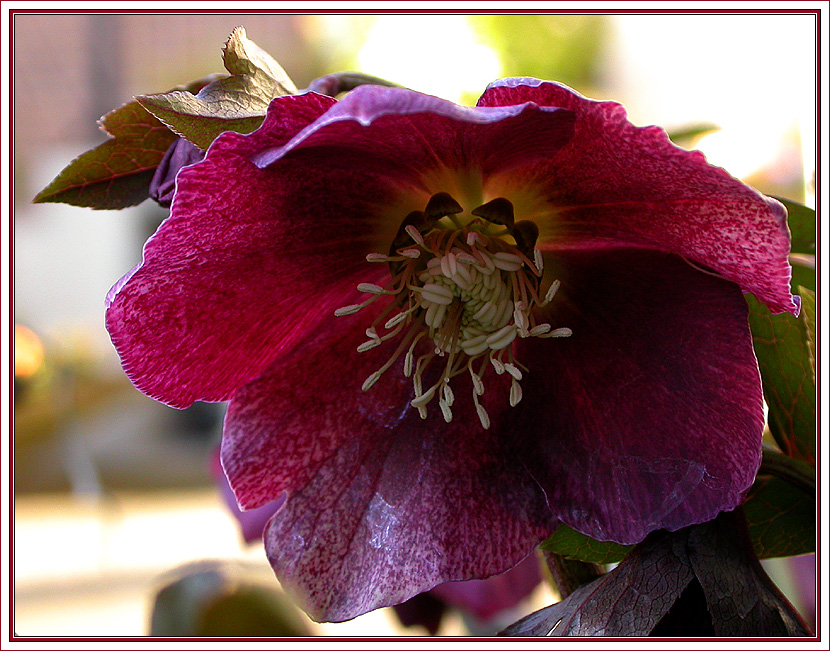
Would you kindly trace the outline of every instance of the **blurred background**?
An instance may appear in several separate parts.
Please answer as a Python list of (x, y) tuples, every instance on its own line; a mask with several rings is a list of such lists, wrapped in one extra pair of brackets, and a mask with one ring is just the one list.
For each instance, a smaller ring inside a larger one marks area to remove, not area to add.
[[(184, 634), (202, 633), (191, 604), (223, 604), (219, 620), (245, 622), (246, 630), (219, 630), (219, 634), (399, 635), (425, 633), (424, 627), (405, 628), (388, 608), (340, 625), (314, 625), (279, 599), (260, 544), (246, 545), (216, 485), (211, 463), (221, 430), (223, 406), (199, 404), (185, 411), (172, 410), (137, 393), (125, 378), (103, 325), (104, 297), (111, 286), (141, 259), (141, 246), (167, 213), (150, 201), (121, 212), (94, 211), (57, 204), (31, 205), (31, 200), (71, 159), (104, 140), (95, 120), (138, 94), (157, 93), (222, 70), (221, 47), (234, 27), (244, 25), (250, 38), (276, 58), (300, 88), (329, 71), (358, 70), (455, 101), (472, 104), (488, 82), (503, 76), (532, 76), (564, 82), (589, 97), (622, 101), (635, 125), (659, 124), (671, 132), (711, 124), (719, 130), (689, 138), (682, 144), (703, 150), (709, 160), (765, 192), (814, 205), (816, 70), (815, 17), (807, 15), (176, 15), (16, 13), (10, 22), (13, 41), (15, 410), (14, 453), (14, 629), (21, 636), (134, 636), (168, 632), (165, 615), (193, 627)], [(501, 620), (485, 621), (456, 610), (442, 621), (438, 634), (487, 633), (553, 600), (542, 585)], [(811, 585), (814, 562), (809, 558), (772, 566), (769, 571), (808, 619), (816, 605)], [(231, 612), (260, 613), (257, 622), (226, 616)]]

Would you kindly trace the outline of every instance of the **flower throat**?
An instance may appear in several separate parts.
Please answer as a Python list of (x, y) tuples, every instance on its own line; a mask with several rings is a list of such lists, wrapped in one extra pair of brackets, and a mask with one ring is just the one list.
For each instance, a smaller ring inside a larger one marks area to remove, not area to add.
[[(405, 377), (412, 377), (415, 396), (411, 403), (425, 419), (428, 405), (436, 396), (445, 421), (450, 422), (455, 397), (449, 381), (458, 374), (469, 373), (473, 382), (472, 398), (482, 427), (489, 428), (489, 416), (478, 399), (484, 392), (483, 378), (490, 365), (499, 376), (505, 372), (512, 376), (508, 402), (514, 407), (521, 399), (522, 364), (515, 359), (511, 345), (517, 337), (570, 337), (570, 328), (552, 329), (549, 323), (536, 324), (534, 310), (551, 302), (559, 286), (559, 280), (552, 283), (542, 299), (539, 293), (543, 262), (540, 251), (535, 246), (539, 228), (531, 221), (514, 222), (513, 206), (507, 199), (497, 198), (471, 211), (473, 219), (464, 224), (458, 216), (464, 209), (447, 193), (433, 195), (424, 211), (414, 211), (404, 219), (387, 254), (375, 253), (367, 255), (367, 262), (389, 263), (391, 279), (384, 287), (366, 282), (357, 286), (359, 291), (372, 295), (367, 301), (335, 310), (336, 317), (353, 314), (382, 297), (390, 296), (389, 303), (366, 331), (367, 340), (356, 349), (362, 353), (400, 336), (399, 344), (386, 363), (366, 379), (361, 389), (368, 391), (403, 354)], [(444, 366), (436, 383), (424, 388), (424, 371), (433, 364)], [(416, 348), (425, 339), (430, 349), (416, 356)]]

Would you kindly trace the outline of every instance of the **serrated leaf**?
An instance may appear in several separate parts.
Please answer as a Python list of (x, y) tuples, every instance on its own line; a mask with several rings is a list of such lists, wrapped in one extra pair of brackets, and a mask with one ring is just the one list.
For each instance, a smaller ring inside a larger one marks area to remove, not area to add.
[(249, 133), (258, 128), (272, 99), (278, 96), (296, 93), (297, 89), (286, 73), (272, 57), (247, 38), (244, 27), (236, 27), (223, 48), (223, 62), (230, 75), (204, 87), (195, 95), (180, 90), (165, 94), (138, 96), (138, 101), (149, 111), (178, 134), (204, 150), (223, 132)]
[(774, 315), (751, 295), (746, 296), (749, 307), (749, 321), (762, 379), (764, 394), (768, 407), (768, 424), (772, 434), (782, 451), (791, 457), (815, 464), (816, 412), (816, 388), (811, 366), (807, 328), (804, 320), (788, 314)]
[(766, 558), (797, 555), (815, 551), (815, 524), (816, 506), (815, 497), (788, 482), (776, 477), (759, 476), (749, 493), (743, 507), (754, 549), (759, 558)]
[(147, 198), (149, 184), (155, 170), (167, 149), (177, 137), (135, 101), (109, 112), (101, 121), (102, 128), (113, 137), (100, 145), (76, 158), (43, 190), (34, 199), (34, 203), (57, 202), (97, 209), (119, 209), (135, 205)]
[(633, 546), (626, 546), (611, 542), (600, 542), (576, 531), (565, 525), (560, 525), (551, 536), (541, 543), (540, 548), (545, 551), (555, 553), (570, 559), (602, 565), (619, 562), (630, 552)]
[(787, 219), (791, 234), (791, 252), (798, 254), (816, 254), (816, 211), (797, 202), (779, 197), (773, 197), (787, 208), (788, 215)]

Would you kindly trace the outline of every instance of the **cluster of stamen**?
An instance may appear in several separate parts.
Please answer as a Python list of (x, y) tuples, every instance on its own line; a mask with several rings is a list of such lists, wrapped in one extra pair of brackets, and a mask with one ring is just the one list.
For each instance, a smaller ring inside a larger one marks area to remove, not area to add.
[[(359, 291), (372, 295), (366, 302), (337, 309), (335, 316), (354, 314), (383, 296), (393, 297), (366, 331), (367, 340), (356, 349), (361, 353), (401, 336), (397, 347), (385, 364), (366, 379), (361, 388), (367, 392), (403, 354), (403, 375), (412, 378), (415, 396), (411, 403), (425, 419), (428, 405), (436, 396), (445, 421), (450, 422), (455, 398), (449, 381), (458, 374), (469, 373), (473, 382), (472, 398), (482, 427), (489, 428), (490, 418), (478, 399), (484, 392), (483, 378), (490, 365), (498, 375), (507, 373), (512, 377), (508, 403), (513, 407), (523, 398), (520, 383), (525, 367), (515, 359), (511, 345), (517, 337), (570, 337), (570, 328), (553, 329), (549, 323), (536, 324), (535, 309), (549, 304), (560, 285), (555, 280), (542, 298), (539, 293), (543, 261), (535, 245), (539, 229), (530, 221), (514, 222), (512, 203), (500, 197), (472, 211), (473, 218), (464, 224), (458, 215), (464, 211), (446, 192), (433, 196), (424, 212), (414, 211), (403, 222), (388, 254), (375, 253), (367, 255), (368, 262), (389, 263), (392, 279), (383, 286), (370, 283), (358, 284)], [(424, 387), (424, 372), (437, 359), (444, 366), (439, 378), (430, 386)], [(426, 352), (417, 346), (423, 341), (428, 344)]]

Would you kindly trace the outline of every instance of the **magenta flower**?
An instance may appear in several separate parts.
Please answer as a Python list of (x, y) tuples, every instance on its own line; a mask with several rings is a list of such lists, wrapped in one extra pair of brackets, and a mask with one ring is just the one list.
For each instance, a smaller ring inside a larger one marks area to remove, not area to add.
[(283, 586), (314, 619), (338, 621), (403, 600), (446, 581), (486, 578), (515, 566), (562, 522), (598, 539), (634, 543), (656, 528), (678, 529), (739, 505), (758, 468), (763, 421), (761, 388), (741, 290), (752, 292), (775, 312), (799, 309), (789, 291), (788, 234), (783, 207), (706, 163), (702, 155), (678, 149), (657, 127), (634, 128), (616, 103), (590, 101), (555, 83), (512, 78), (490, 85), (474, 109), (403, 89), (362, 86), (339, 101), (312, 93), (276, 98), (261, 129), (247, 136), (226, 133), (214, 142), (203, 161), (180, 171), (170, 217), (146, 245), (143, 262), (114, 287), (108, 298), (107, 326), (130, 379), (146, 394), (180, 408), (199, 400), (230, 400), (222, 446), (222, 462), (242, 509), (253, 509), (288, 494), (265, 532), (266, 551)]

